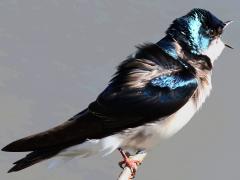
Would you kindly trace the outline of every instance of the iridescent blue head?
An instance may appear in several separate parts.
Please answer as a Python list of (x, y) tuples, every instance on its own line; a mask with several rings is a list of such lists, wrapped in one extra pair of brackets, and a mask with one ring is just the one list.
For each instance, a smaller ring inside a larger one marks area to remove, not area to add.
[(223, 34), (224, 27), (228, 24), (223, 22), (213, 15), (213, 14), (206, 10), (202, 9), (194, 9), (189, 12), (189, 13), (182, 17), (175, 19), (168, 29), (166, 33), (178, 42), (181, 46), (183, 48), (189, 52), (193, 54), (198, 54), (196, 55), (202, 54), (207, 51), (213, 42), (215, 43), (219, 40), (220, 43), (222, 43), (222, 50), (224, 47), (224, 45), (220, 39), (222, 32)]

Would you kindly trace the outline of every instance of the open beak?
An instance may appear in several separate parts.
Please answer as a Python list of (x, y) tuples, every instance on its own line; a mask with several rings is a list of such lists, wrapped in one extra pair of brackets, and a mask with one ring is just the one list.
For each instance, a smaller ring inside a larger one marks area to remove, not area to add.
[[(224, 25), (223, 30), (234, 21), (230, 20), (225, 22), (224, 21)], [(225, 44), (225, 46), (231, 49), (235, 49), (233, 47), (227, 44)]]
[(225, 46), (231, 49), (235, 49), (229, 45), (225, 43)]
[(231, 20), (224, 22), (224, 26), (223, 29), (224, 29), (229, 25), (234, 22)]

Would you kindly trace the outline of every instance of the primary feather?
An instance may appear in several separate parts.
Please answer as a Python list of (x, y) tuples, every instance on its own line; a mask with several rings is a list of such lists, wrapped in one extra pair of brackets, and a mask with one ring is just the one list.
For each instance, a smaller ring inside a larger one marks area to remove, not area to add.
[[(68, 147), (82, 143), (89, 139), (100, 139), (120, 132), (126, 129), (140, 126), (148, 122), (154, 122), (158, 118), (166, 116), (175, 112), (182, 107), (193, 94), (197, 86), (197, 81), (194, 74), (177, 61), (173, 60), (156, 45), (152, 44), (140, 48), (135, 58), (129, 58), (119, 66), (118, 71), (108, 86), (99, 96), (95, 102), (91, 103), (87, 109), (72, 118), (66, 122), (56, 127), (40, 133), (16, 141), (8, 145), (1, 150), (6, 151), (32, 151), (31, 156), (27, 156), (24, 160), (17, 163), (16, 167), (11, 170), (19, 170), (56, 154)], [(132, 85), (135, 83), (139, 81), (138, 85)], [(19, 168), (20, 164), (26, 164)], [(33, 161), (29, 161), (32, 157)]]
[[(134, 56), (129, 57), (119, 65), (117, 71), (107, 87), (87, 108), (60, 125), (43, 132), (20, 139), (11, 143), (2, 149), (3, 151), (18, 152), (31, 151), (26, 157), (14, 163), (14, 167), (8, 172), (19, 171), (43, 160), (48, 159), (56, 155), (72, 157), (78, 155), (85, 157), (100, 152), (106, 155), (110, 153), (119, 147), (127, 148), (131, 148), (135, 150), (142, 149), (147, 149), (155, 145), (158, 139), (170, 137), (182, 128), (191, 118), (200, 107), (210, 93), (211, 87), (211, 77), (212, 63), (215, 57), (219, 55), (223, 49), (223, 42), (218, 38), (210, 41), (206, 44), (201, 44), (197, 46), (196, 42), (206, 36), (203, 25), (199, 24), (210, 19), (215, 20), (209, 12), (205, 10), (195, 9), (188, 14), (174, 21), (167, 31), (167, 36), (155, 44), (148, 44), (138, 47), (138, 50)], [(216, 47), (218, 47), (218, 51), (213, 51), (212, 44)], [(193, 31), (194, 22), (197, 28)], [(193, 44), (194, 48), (190, 49)]]

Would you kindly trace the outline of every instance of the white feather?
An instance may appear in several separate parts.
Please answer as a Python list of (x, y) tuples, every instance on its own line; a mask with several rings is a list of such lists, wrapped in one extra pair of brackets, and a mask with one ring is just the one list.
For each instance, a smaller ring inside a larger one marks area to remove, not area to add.
[(101, 149), (101, 145), (100, 140), (88, 140), (84, 142), (84, 143), (69, 147), (70, 148), (65, 149), (58, 154), (59, 156), (72, 157), (78, 156), (83, 157), (87, 157), (95, 154), (99, 152), (99, 149)]
[[(211, 87), (211, 78), (209, 73), (209, 84), (204, 87), (199, 86), (199, 94), (197, 104), (198, 105), (194, 104), (193, 99), (189, 100), (182, 108), (172, 115), (168, 117), (155, 122), (156, 123), (150, 123), (146, 125), (134, 128), (128, 129), (118, 134), (113, 135), (97, 140), (88, 140), (81, 144), (70, 147), (64, 150), (57, 155), (62, 159), (53, 162), (49, 166), (50, 168), (55, 166), (60, 162), (64, 162), (72, 159), (77, 156), (84, 157), (100, 153), (104, 156), (110, 154), (119, 147), (134, 149), (148, 149), (159, 143), (162, 140), (170, 137), (176, 133), (181, 129), (189, 122), (192, 117), (201, 106), (204, 102), (206, 98), (210, 93)], [(208, 56), (213, 63), (221, 53), (225, 46), (223, 42), (219, 38), (212, 41), (209, 47), (203, 54)]]
[[(99, 153), (105, 156), (111, 153), (119, 147), (121, 146), (122, 139), (117, 137), (119, 136), (117, 135), (113, 135), (101, 139), (99, 140), (88, 140), (85, 142), (81, 144), (73, 146), (70, 147), (65, 149), (58, 154), (59, 159), (63, 158), (63, 160), (73, 159), (75, 157), (83, 157), (83, 158), (91, 156)], [(58, 163), (59, 160), (48, 166), (50, 166), (51, 167)]]
[(109, 136), (105, 138), (101, 139), (100, 143), (101, 143), (103, 155), (104, 156), (108, 155), (121, 146), (123, 139), (117, 134), (115, 135)]
[(219, 57), (223, 50), (225, 46), (225, 45), (220, 38), (217, 38), (213, 40), (210, 44), (207, 50), (202, 53), (202, 54), (207, 56), (211, 59), (212, 63)]

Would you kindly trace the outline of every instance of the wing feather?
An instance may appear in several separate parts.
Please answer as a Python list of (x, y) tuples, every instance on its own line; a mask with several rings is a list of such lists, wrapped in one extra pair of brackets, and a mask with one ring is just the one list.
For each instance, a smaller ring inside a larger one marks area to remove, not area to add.
[(2, 149), (5, 151), (39, 151), (50, 148), (57, 147), (61, 149), (84, 142), (88, 139), (97, 139), (105, 137), (121, 131), (155, 121), (163, 117), (170, 115), (180, 109), (189, 99), (194, 93), (197, 87), (197, 80), (193, 72), (188, 69), (186, 65), (173, 59), (162, 51), (158, 46), (152, 45), (148, 45), (141, 48), (134, 58), (130, 58), (123, 62), (119, 67), (116, 74), (110, 82), (109, 86), (98, 96), (97, 100), (90, 104), (88, 108), (75, 116), (68, 121), (54, 128), (48, 130), (44, 132), (29, 136), (11, 143)]

